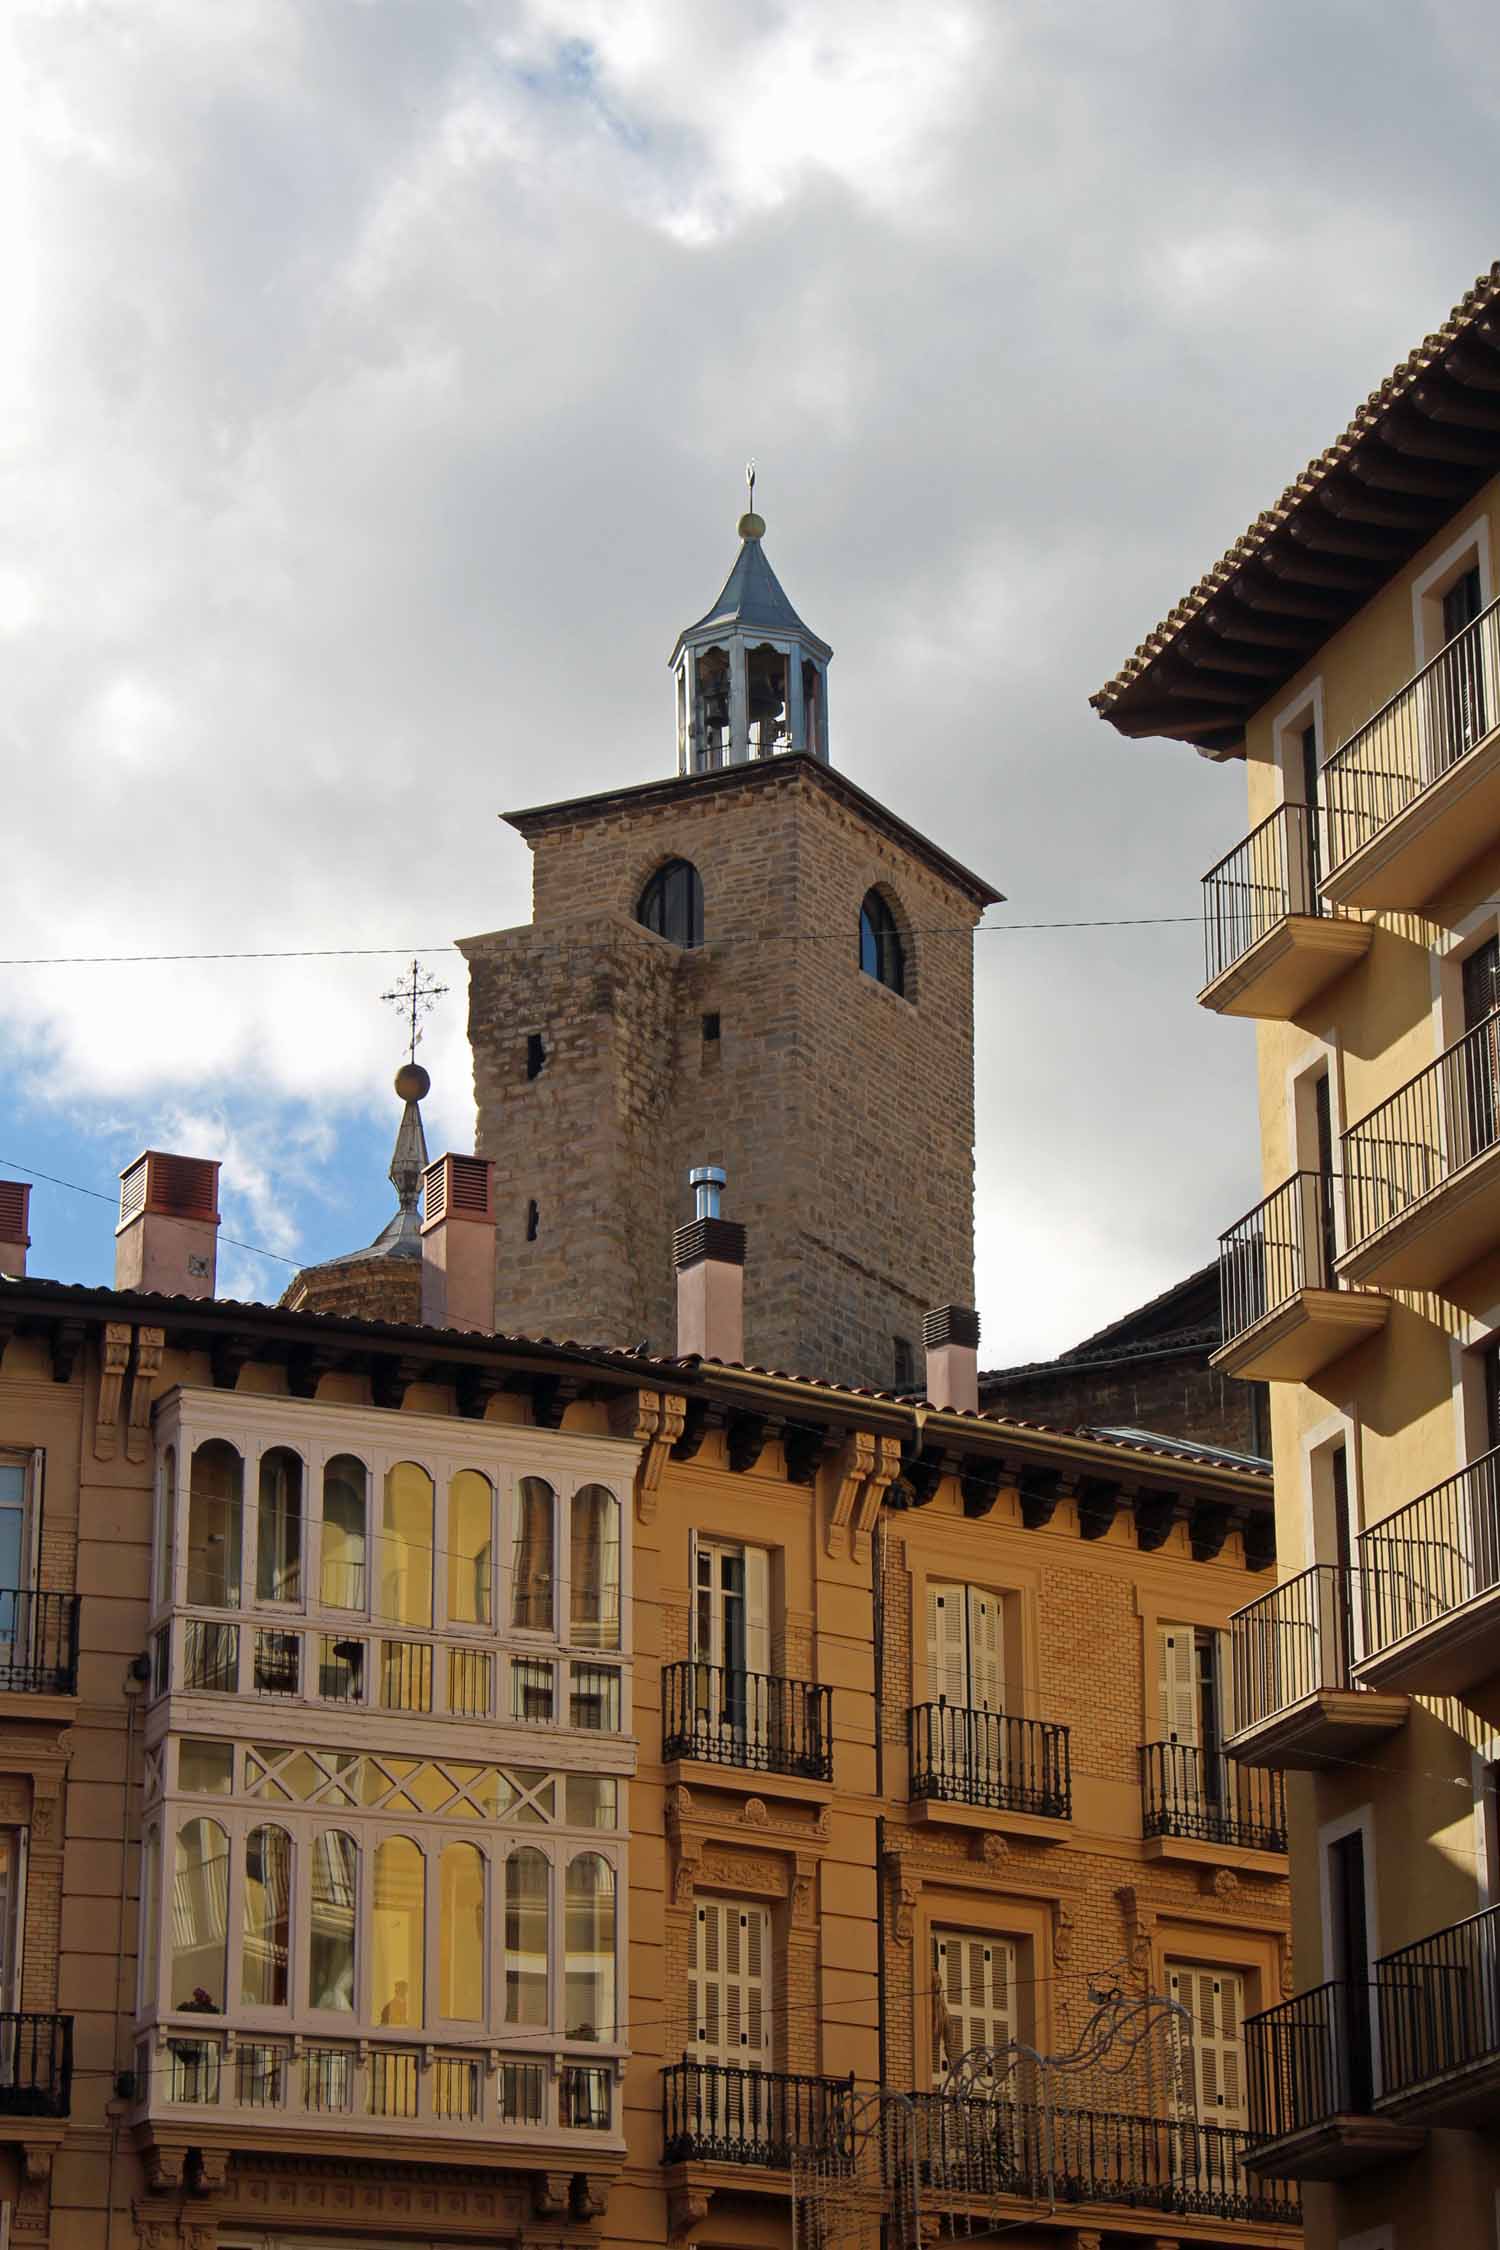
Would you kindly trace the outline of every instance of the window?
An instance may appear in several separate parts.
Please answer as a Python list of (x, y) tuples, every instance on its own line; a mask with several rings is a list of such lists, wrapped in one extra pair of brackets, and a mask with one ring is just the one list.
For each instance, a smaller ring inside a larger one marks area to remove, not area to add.
[(488, 1479), (473, 1470), (461, 1470), (450, 1480), (448, 1515), (448, 1617), (455, 1623), (482, 1625), (492, 1624), (492, 1515), (493, 1491)]
[(439, 1864), (439, 2013), (447, 2021), (477, 2023), (485, 2019), (485, 1861), (476, 1845), (457, 1841), (444, 1847)]
[(505, 1937), (506, 2021), (513, 2025), (540, 2027), (549, 2023), (549, 1863), (541, 1852), (525, 1846), (510, 1854), (505, 1868)]
[(545, 1066), (546, 1054), (543, 1036), (539, 1033), (530, 1033), (527, 1038), (526, 1075), (528, 1081), (534, 1081), (541, 1073)]
[(1223, 1635), (1217, 1630), (1178, 1623), (1158, 1627), (1158, 1687), (1163, 1740), (1217, 1754), (1223, 1736), (1222, 1685), (1224, 1678)]
[(915, 1386), (915, 1359), (914, 1348), (909, 1338), (898, 1335), (893, 1337), (893, 1387), (898, 1391), (903, 1391)]
[(975, 2047), (1003, 2048), (1018, 2034), (1014, 2010), (1017, 1984), (1015, 1943), (1001, 1937), (936, 1929), (932, 1936), (932, 1975), (933, 2017), (932, 2062), (934, 2082), (941, 2082), (948, 2067)]
[(701, 1663), (718, 1667), (732, 1675), (763, 1674), (769, 1671), (769, 1591), (770, 1557), (767, 1549), (702, 1538), (695, 1541), (694, 1566), (693, 1656)]
[(173, 1594), (174, 1522), (176, 1498), (176, 1447), (169, 1445), (164, 1450), (158, 1474), (156, 1504), (155, 1554), (156, 1558), (155, 1604), (158, 1611), (171, 1606)]
[(243, 1463), (234, 1448), (222, 1440), (212, 1440), (199, 1445), (193, 1453), (190, 1476), (187, 1572), (187, 1602), (212, 1607), (238, 1607), (241, 1596), (242, 1499)]
[(172, 1937), (172, 1974), (170, 2005), (181, 2012), (222, 2013), (225, 2007), (228, 1876), (228, 1840), (224, 1828), (215, 1820), (200, 1817), (187, 1820), (178, 1832), (175, 1849), (171, 1921)]
[(310, 1891), (309, 1962), (309, 2006), (348, 2014), (354, 2011), (355, 1989), (357, 1887), (358, 1857), (353, 1840), (343, 1832), (331, 1831), (318, 1835), (313, 1844)]
[(637, 905), (637, 920), (643, 927), (685, 949), (697, 948), (703, 944), (703, 897), (701, 880), (695, 867), (688, 861), (674, 858), (658, 869), (645, 886)]
[(905, 994), (905, 955), (896, 920), (889, 903), (880, 891), (873, 889), (865, 896), (859, 919), (859, 964), (862, 971), (897, 994)]
[(142, 1926), (140, 1947), (139, 1980), (140, 2006), (153, 2009), (157, 2004), (158, 1949), (161, 1907), (161, 1839), (159, 1826), (152, 1824), (147, 1828), (143, 1842), (141, 1885)]
[(601, 1855), (591, 1852), (574, 1857), (567, 1870), (565, 1897), (565, 2034), (569, 2039), (613, 2041), (615, 2034), (615, 1871)]
[(1174, 2021), (1173, 2051), (1177, 2101), (1200, 2123), (1246, 2131), (1249, 2125), (1244, 2040), (1244, 1978), (1238, 1971), (1167, 1962), (1168, 1996), (1186, 2009), (1194, 2026), (1191, 2040), (1179, 2018)]
[(229, 1795), (233, 1787), (233, 1747), (232, 1742), (208, 1739), (182, 1738), (178, 1751), (178, 1786), (183, 1793)]
[(399, 1836), (385, 1838), (375, 1849), (372, 1905), (370, 2004), (372, 2019), (383, 2026), (420, 2025), (424, 2012), (425, 1868), (424, 1854), (410, 1838)]
[(291, 1865), (291, 1843), (285, 1830), (265, 1825), (252, 1831), (246, 1841), (242, 1911), (241, 2002), (248, 2007), (285, 2008), (288, 2002)]
[(432, 1621), (432, 1564), (434, 1487), (429, 1473), (413, 1462), (393, 1464), (384, 1479), (378, 1615), (394, 1622), (430, 1628)]
[(550, 1632), (553, 1627), (554, 1522), (555, 1494), (543, 1478), (523, 1477), (518, 1494), (513, 1567), (512, 1628)]
[(1004, 1702), (1002, 1598), (990, 1590), (950, 1583), (931, 1583), (927, 1592), (928, 1664), (929, 1699), (976, 1711), (1000, 1711)]
[(1471, 747), (1486, 733), (1485, 687), (1480, 637), (1468, 632), (1483, 608), (1480, 571), (1477, 561), (1462, 571), (1441, 597), (1442, 637), (1445, 653), (1436, 675), (1440, 762), (1451, 762)]
[(588, 1484), (575, 1491), (571, 1504), (570, 1600), (571, 1611), (570, 1640), (577, 1646), (587, 1648), (618, 1648), (620, 1644), (620, 1508), (614, 1494), (599, 1484)]
[(256, 1582), (257, 1599), (264, 1602), (295, 1602), (301, 1599), (303, 1500), (303, 1466), (298, 1454), (280, 1446), (265, 1453), (260, 1463)]
[(763, 1905), (703, 1897), (695, 1903), (688, 1985), (688, 2009), (693, 2055), (705, 2062), (756, 2069), (771, 2068), (771, 1936), (769, 1912)]
[(331, 1458), (324, 1471), (321, 1580), (323, 1606), (362, 1612), (366, 1605), (366, 1536), (368, 1475), (363, 1462), (347, 1454)]

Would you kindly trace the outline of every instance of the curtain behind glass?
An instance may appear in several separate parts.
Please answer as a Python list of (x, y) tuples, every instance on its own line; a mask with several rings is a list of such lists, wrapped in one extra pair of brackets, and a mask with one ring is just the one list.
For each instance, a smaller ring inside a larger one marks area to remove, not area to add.
[(303, 1472), (301, 1459), (287, 1448), (274, 1448), (263, 1456), (260, 1464), (256, 1586), (258, 1601), (293, 1602), (300, 1600), (303, 1511)]
[(571, 1641), (580, 1647), (617, 1648), (620, 1642), (620, 1510), (613, 1494), (599, 1484), (582, 1486), (572, 1498), (570, 1563)]
[(200, 1817), (184, 1822), (176, 1839), (172, 1905), (172, 1971), (170, 2001), (172, 2008), (222, 2013), (225, 2007), (228, 1870), (228, 1840), (224, 1829), (215, 1821)]
[(591, 1853), (577, 1856), (567, 1870), (565, 1901), (565, 2033), (569, 2039), (613, 2040), (615, 2033), (615, 1897), (613, 1868), (600, 1855)]
[(353, 1839), (340, 1831), (321, 1833), (314, 1842), (311, 1876), (309, 1950), (309, 2003), (312, 2008), (353, 2013), (355, 1998), (356, 1914), (358, 1859)]
[(241, 1596), (242, 1496), (243, 1466), (238, 1452), (223, 1440), (211, 1440), (197, 1447), (192, 1457), (189, 1504), (187, 1602), (212, 1607), (238, 1607)]
[(553, 1627), (554, 1521), (554, 1495), (551, 1486), (538, 1477), (522, 1478), (518, 1494), (513, 1573), (512, 1627), (548, 1631)]
[(242, 1925), (241, 1997), (243, 2005), (267, 2008), (284, 2008), (288, 2001), (291, 1848), (289, 1836), (281, 1828), (266, 1826), (252, 1831), (246, 1841)]

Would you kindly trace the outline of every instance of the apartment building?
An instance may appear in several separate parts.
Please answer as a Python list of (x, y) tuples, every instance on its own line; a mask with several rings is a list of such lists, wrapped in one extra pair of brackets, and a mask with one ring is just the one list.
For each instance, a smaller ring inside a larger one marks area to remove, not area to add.
[(1500, 1390), (1500, 690), (1494, 572), (1500, 509), (1500, 267), (1483, 277), (1093, 699), (1125, 736), (1166, 735), (1246, 770), (1250, 830), (1204, 878), (1206, 957), (1201, 1005), (1256, 1022), (1264, 1199), (1224, 1232), (1224, 1369), (1271, 1384), (1281, 1582), (1235, 1617), (1233, 1754), (1243, 1767), (1289, 1776), (1297, 1993), (1248, 2022), (1252, 2130), (1261, 2176), (1303, 2180), (1310, 2239), (1380, 2250), (1411, 2242), (1493, 2240), (1500, 2180), (1493, 2101), (1500, 2076), (1500, 1862), (1495, 1815), (1500, 1683)]

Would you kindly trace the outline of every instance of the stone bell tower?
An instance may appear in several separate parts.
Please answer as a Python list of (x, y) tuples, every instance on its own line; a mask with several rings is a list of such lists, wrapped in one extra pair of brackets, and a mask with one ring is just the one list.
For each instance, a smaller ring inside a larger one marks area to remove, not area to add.
[(674, 1350), (673, 1230), (689, 1217), (688, 1168), (710, 1163), (726, 1170), (725, 1216), (745, 1226), (744, 1319), (746, 1361), (881, 1388), (918, 1380), (923, 1312), (973, 1298), (973, 926), (1000, 894), (837, 772), (828, 760), (828, 647), (796, 615), (765, 555), (763, 519), (752, 510), (739, 520), (740, 551), (716, 604), (680, 636), (672, 655), (677, 713), (677, 776), (505, 815), (534, 852), (532, 924), (460, 941), (471, 970), (469, 1023), (478, 1110), (478, 1151), (495, 1164), (497, 1330)]

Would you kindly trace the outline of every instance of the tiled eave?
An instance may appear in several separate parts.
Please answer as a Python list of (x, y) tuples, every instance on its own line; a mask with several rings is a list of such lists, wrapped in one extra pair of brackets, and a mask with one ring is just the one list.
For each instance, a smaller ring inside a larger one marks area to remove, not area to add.
[(1359, 409), (1342, 435), (1252, 525), (1145, 640), (1118, 673), (1089, 699), (1098, 713), (1126, 736), (1177, 738), (1215, 756), (1243, 755), (1246, 723), (1500, 467), (1500, 267), (1499, 263), (1479, 278), (1439, 331), (1426, 337)]

